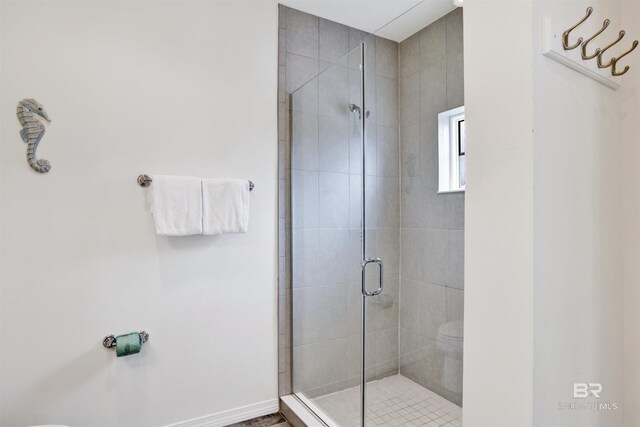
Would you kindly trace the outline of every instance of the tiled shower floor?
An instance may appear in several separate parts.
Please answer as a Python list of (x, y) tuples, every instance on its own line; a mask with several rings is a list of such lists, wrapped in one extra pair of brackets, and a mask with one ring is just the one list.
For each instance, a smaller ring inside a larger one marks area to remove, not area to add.
[[(438, 426), (453, 427), (461, 427), (461, 408), (453, 403), (401, 375), (396, 375), (368, 383), (367, 392), (368, 411), (367, 409), (368, 426), (421, 426), (434, 427)], [(313, 399), (314, 403), (318, 406), (337, 424), (341, 427), (360, 427), (360, 388), (358, 386)]]

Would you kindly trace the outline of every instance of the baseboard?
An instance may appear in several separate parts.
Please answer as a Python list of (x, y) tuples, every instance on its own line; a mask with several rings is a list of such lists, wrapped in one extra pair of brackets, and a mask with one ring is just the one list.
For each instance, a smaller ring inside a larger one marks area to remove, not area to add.
[(279, 399), (270, 400), (209, 415), (193, 419), (172, 424), (165, 427), (223, 427), (235, 423), (266, 415), (275, 413), (279, 411)]

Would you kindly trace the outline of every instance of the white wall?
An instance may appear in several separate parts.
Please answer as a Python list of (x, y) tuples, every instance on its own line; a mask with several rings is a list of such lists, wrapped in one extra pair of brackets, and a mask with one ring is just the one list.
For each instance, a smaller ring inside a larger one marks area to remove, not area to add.
[[(599, 426), (638, 425), (637, 395), (634, 389), (638, 379), (638, 266), (639, 199), (637, 173), (638, 149), (638, 65), (622, 80), (622, 90), (613, 91), (541, 55), (539, 26), (543, 15), (574, 23), (590, 4), (596, 8), (595, 18), (580, 30), (591, 35), (606, 17), (611, 19), (614, 32), (624, 27), (630, 34), (625, 45), (639, 36), (637, 6), (625, 1), (516, 1), (465, 1), (465, 84), (469, 134), (466, 227), (465, 371), (464, 420), (465, 426)], [(601, 382), (604, 388), (601, 402), (622, 404), (634, 400), (630, 407), (613, 411), (559, 410), (558, 402), (573, 402), (573, 382)], [(628, 376), (626, 397), (623, 390), (625, 372)], [(502, 63), (505, 67), (485, 67), (489, 63)], [(627, 302), (627, 324), (624, 320), (625, 297)]]
[(468, 176), (465, 197), (465, 313), (463, 421), (465, 426), (508, 427), (531, 426), (533, 406), (533, 336), (533, 189), (532, 80), (531, 3), (522, 1), (495, 1), (465, 0), (464, 19), (465, 104), (468, 130), (467, 169)]
[[(622, 98), (630, 87), (621, 79), (622, 89), (614, 91), (541, 55), (541, 32), (539, 24), (534, 26), (534, 44), (535, 226), (535, 322), (534, 391), (535, 407), (534, 424), (541, 426), (622, 426), (623, 411), (558, 410), (558, 402), (573, 402), (573, 383), (578, 382), (600, 382), (603, 387), (600, 402), (623, 404), (623, 210), (623, 150), (622, 127), (623, 119)], [(621, 1), (578, 1), (564, 2), (534, 1), (534, 23), (539, 23), (544, 15), (570, 23), (581, 17), (588, 6), (594, 6), (594, 16), (576, 33), (589, 35), (598, 30), (606, 17), (611, 19), (613, 29), (594, 44), (600, 46), (622, 29)], [(626, 28), (632, 39), (640, 35), (640, 28)], [(631, 44), (626, 39), (619, 53)]]
[[(624, 83), (630, 87), (624, 96), (623, 134), (624, 170), (623, 184), (624, 200), (624, 274), (625, 330), (624, 379), (625, 383), (624, 394), (624, 426), (640, 426), (640, 362), (640, 288), (640, 215), (640, 159), (640, 90), (640, 55), (636, 54), (629, 57), (629, 64), (635, 70)], [(640, 1), (624, 1), (622, 5), (622, 22), (626, 28), (640, 29)], [(636, 30), (636, 35), (640, 36), (640, 31)]]
[[(0, 425), (62, 423), (77, 426), (154, 426), (163, 425), (267, 401), (277, 409), (276, 244), (276, 137), (277, 10), (276, 3), (224, 1), (200, 2), (118, 2), (10, 1), (2, 4), (2, 100), (1, 185), (2, 197), (1, 330), (2, 384)], [(134, 180), (142, 172), (253, 179), (257, 188), (251, 195), (251, 217), (249, 234), (206, 237), (167, 238), (155, 235), (152, 219), (145, 208), (144, 193)], [(52, 171), (43, 177), (30, 172), (14, 111), (18, 100), (32, 96), (44, 105), (52, 119), (37, 155), (51, 161)], [(119, 359), (100, 344), (105, 334), (145, 329), (152, 335), (141, 354)]]

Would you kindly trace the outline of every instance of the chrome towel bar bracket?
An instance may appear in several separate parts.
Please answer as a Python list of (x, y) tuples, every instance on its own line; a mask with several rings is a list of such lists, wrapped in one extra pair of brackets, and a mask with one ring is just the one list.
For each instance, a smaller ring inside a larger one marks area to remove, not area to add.
[[(103, 346), (106, 348), (112, 348), (116, 347), (116, 339), (114, 335), (107, 335), (103, 340)], [(141, 343), (146, 343), (149, 339), (149, 333), (145, 331), (141, 331), (139, 332)]]
[[(140, 187), (146, 188), (150, 186), (153, 181), (151, 177), (145, 174), (142, 174), (137, 177), (137, 182)], [(249, 190), (253, 192), (255, 185), (252, 181), (248, 181), (249, 185)]]

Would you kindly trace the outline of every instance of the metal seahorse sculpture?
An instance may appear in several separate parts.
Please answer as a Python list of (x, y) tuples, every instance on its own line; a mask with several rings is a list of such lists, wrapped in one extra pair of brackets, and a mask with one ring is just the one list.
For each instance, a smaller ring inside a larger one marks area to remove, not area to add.
[(27, 160), (31, 168), (39, 173), (46, 173), (50, 170), (51, 166), (49, 161), (44, 159), (37, 160), (36, 155), (36, 150), (45, 132), (45, 125), (36, 117), (38, 116), (50, 123), (51, 121), (48, 116), (42, 105), (33, 99), (24, 99), (18, 103), (17, 112), (18, 119), (23, 128), (20, 132), (20, 136), (27, 145)]

